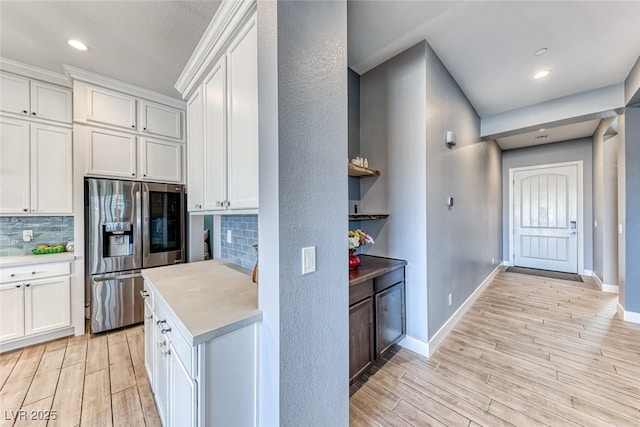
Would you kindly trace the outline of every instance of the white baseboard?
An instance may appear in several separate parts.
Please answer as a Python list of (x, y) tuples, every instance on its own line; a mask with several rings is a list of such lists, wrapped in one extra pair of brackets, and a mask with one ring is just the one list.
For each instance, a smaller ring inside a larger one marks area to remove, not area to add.
[(617, 313), (621, 319), (627, 322), (638, 324), (640, 324), (640, 313), (635, 312), (627, 311), (621, 306), (619, 302), (617, 304)]
[(507, 260), (503, 261), (500, 265), (502, 266), (509, 267), (513, 266), (513, 264), (510, 260)]
[(74, 336), (74, 331), (73, 327), (67, 327), (60, 330), (22, 338), (6, 343), (0, 344), (0, 353), (37, 344), (48, 341), (67, 336)]
[(399, 345), (408, 349), (414, 352), (422, 355), (428, 358), (430, 356), (429, 349), (429, 343), (423, 341), (407, 335), (404, 339), (399, 342)]
[(602, 282), (602, 281), (597, 274), (593, 273), (592, 276), (595, 280), (600, 290), (604, 292), (619, 294), (619, 286), (615, 285), (606, 284)]
[(433, 354), (442, 342), (472, 305), (488, 285), (495, 277), (499, 271), (501, 266), (499, 264), (483, 281), (467, 299), (434, 335), (429, 341), (428, 346), (428, 350), (430, 351), (429, 356)]

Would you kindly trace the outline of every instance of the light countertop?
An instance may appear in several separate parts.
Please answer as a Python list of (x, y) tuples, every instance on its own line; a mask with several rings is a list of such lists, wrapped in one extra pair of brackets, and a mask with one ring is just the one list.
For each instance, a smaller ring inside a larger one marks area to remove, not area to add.
[(142, 275), (152, 286), (156, 292), (155, 298), (160, 297), (166, 304), (180, 323), (180, 328), (185, 338), (195, 346), (259, 321), (262, 319), (262, 312), (258, 309), (257, 286), (251, 280), (250, 271), (220, 260), (203, 261), (142, 270)]
[(39, 255), (8, 256), (4, 257), (0, 257), (0, 267), (9, 267), (25, 265), (59, 262), (69, 262), (74, 261), (75, 257), (73, 252), (61, 252), (63, 253), (58, 253)]

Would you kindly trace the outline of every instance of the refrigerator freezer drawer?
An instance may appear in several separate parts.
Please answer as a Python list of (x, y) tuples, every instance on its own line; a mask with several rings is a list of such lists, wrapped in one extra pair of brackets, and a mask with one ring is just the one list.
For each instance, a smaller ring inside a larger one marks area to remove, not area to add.
[(97, 276), (91, 276), (91, 332), (96, 333), (142, 322), (144, 317), (144, 302), (140, 294), (143, 289), (143, 279), (139, 271)]

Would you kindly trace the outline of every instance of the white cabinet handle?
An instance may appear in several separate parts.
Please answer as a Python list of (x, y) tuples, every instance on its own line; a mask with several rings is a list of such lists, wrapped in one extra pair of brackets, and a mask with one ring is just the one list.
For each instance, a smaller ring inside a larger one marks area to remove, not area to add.
[(147, 291), (143, 290), (139, 291), (140, 296), (144, 299), (146, 299), (149, 295)]

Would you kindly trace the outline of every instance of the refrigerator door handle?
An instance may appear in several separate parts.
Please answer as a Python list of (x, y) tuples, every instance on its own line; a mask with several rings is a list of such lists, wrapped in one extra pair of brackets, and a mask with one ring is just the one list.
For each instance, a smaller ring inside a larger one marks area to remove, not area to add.
[(147, 264), (149, 255), (150, 247), (150, 240), (151, 238), (149, 230), (150, 202), (149, 191), (149, 187), (147, 183), (142, 183), (142, 202), (141, 209), (142, 213), (141, 217), (142, 225), (142, 231), (144, 244), (142, 249), (143, 251), (143, 265)]
[(102, 282), (116, 280), (121, 280), (134, 278), (141, 277), (141, 273), (133, 273), (135, 274), (115, 275), (99, 277), (95, 277), (92, 279), (96, 282)]
[(141, 199), (144, 199), (144, 195), (141, 194), (144, 190), (139, 183), (140, 189), (136, 191), (135, 195), (135, 199), (136, 223), (136, 236), (134, 246), (134, 254), (135, 258), (139, 261), (139, 265), (142, 266), (144, 257), (142, 252), (144, 248), (143, 241), (143, 235), (144, 231), (142, 221), (142, 217), (144, 206)]

